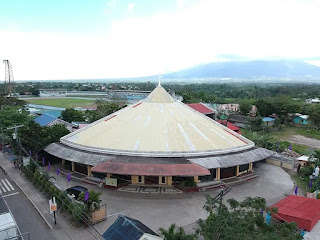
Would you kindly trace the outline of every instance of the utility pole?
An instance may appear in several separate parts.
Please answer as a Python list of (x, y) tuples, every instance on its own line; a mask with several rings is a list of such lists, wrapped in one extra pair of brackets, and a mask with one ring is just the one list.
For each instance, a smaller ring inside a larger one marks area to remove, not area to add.
[(18, 128), (25, 126), (23, 125), (18, 125), (16, 126), (7, 128), (7, 130), (14, 129), (13, 139), (16, 139), (17, 145), (19, 148), (19, 159), (21, 160), (22, 155), (21, 152), (22, 148), (21, 150), (22, 146), (21, 145), (20, 138), (18, 136)]

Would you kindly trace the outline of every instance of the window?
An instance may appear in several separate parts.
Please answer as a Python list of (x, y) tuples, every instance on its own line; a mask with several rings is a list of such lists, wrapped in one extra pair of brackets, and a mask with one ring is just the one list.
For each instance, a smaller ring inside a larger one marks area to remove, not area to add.
[(138, 176), (138, 182), (141, 183), (142, 183), (142, 176)]
[(249, 164), (242, 164), (244, 165), (240, 165), (239, 168), (239, 172), (243, 172), (249, 169)]
[(163, 177), (162, 175), (161, 180), (161, 184), (165, 184), (166, 182), (166, 177)]

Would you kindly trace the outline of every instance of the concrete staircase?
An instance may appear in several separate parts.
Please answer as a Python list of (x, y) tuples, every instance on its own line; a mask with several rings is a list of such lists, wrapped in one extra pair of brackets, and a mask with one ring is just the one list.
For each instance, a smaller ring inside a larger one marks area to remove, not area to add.
[(257, 177), (258, 176), (253, 173), (251, 172), (252, 173), (247, 173), (239, 176), (237, 177), (232, 177), (218, 181), (202, 182), (197, 184), (199, 188), (203, 191), (206, 191), (210, 189), (224, 187), (230, 187), (245, 183), (246, 182), (253, 179)]

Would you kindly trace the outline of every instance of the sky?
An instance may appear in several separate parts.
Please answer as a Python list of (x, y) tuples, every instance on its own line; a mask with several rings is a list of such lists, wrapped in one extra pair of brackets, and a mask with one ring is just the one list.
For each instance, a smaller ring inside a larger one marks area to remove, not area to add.
[[(15, 80), (53, 80), (76, 79), (121, 78), (147, 76), (179, 70), (200, 64), (218, 61), (264, 59), (300, 59), (309, 60), (313, 63), (320, 63), (320, 33), (318, 25), (320, 21), (320, 0), (169, 0), (0, 0), (0, 59), (7, 59), (11, 62)], [(4, 64), (0, 64), (0, 80), (4, 79)]]

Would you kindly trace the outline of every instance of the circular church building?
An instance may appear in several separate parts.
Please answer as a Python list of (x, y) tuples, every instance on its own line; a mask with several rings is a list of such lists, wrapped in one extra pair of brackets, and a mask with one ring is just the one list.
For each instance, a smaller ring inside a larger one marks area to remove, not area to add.
[(46, 147), (44, 151), (61, 160), (63, 165), (69, 165), (71, 170), (106, 179), (107, 184), (119, 186), (123, 183), (169, 185), (179, 181), (192, 181), (196, 182), (218, 180), (238, 176), (244, 173), (252, 171), (254, 162), (263, 160), (271, 156), (274, 152), (261, 148), (256, 148), (253, 142), (236, 133), (224, 126), (171, 97), (160, 84), (151, 92), (147, 98), (135, 104), (126, 107), (61, 138), (59, 143), (53, 143)]

